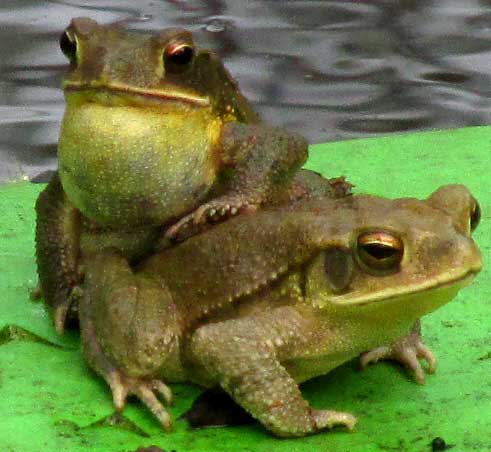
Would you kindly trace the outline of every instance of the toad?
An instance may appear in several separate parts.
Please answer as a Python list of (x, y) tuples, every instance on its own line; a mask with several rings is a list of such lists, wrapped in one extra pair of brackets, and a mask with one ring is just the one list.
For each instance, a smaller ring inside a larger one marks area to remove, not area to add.
[[(172, 426), (164, 401), (169, 404), (173, 397), (167, 383), (189, 381), (207, 387), (219, 385), (239, 404), (274, 434), (283, 437), (296, 437), (314, 433), (339, 425), (352, 428), (356, 420), (354, 415), (329, 409), (313, 409), (302, 396), (298, 384), (327, 372), (361, 354), (364, 364), (381, 359), (397, 359), (413, 370), (421, 383), (425, 376), (418, 358), (429, 360), (431, 373), (434, 369), (434, 359), (415, 327), (419, 318), (453, 299), (461, 288), (469, 284), (482, 267), (481, 254), (470, 235), (479, 220), (479, 206), (464, 185), (448, 185), (437, 190), (426, 199), (405, 198), (392, 200), (374, 196), (362, 195), (333, 199), (323, 197), (298, 201), (230, 219), (176, 246), (156, 253), (132, 269), (118, 249), (95, 247), (86, 266), (85, 292), (79, 311), (84, 353), (89, 363), (106, 381), (111, 389), (115, 407), (122, 411), (129, 395), (135, 395), (147, 406), (167, 430)], [(84, 242), (90, 248), (90, 232)]]

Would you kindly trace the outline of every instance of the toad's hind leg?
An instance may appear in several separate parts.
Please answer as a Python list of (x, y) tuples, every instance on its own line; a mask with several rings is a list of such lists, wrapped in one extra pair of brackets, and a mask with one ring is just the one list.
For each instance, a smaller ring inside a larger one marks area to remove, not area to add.
[(303, 397), (296, 382), (282, 365), (280, 361), (289, 357), (290, 351), (302, 346), (302, 338), (308, 337), (308, 329), (313, 325), (308, 325), (293, 308), (278, 308), (263, 314), (206, 325), (198, 329), (190, 339), (189, 350), (191, 359), (204, 369), (208, 378), (219, 383), (227, 393), (265, 426), (278, 436), (287, 437), (301, 436), (338, 425), (342, 425), (351, 429), (357, 420), (351, 414), (329, 410), (313, 410)]
[(80, 304), (80, 324), (84, 354), (91, 367), (105, 379), (111, 389), (115, 408), (122, 411), (129, 395), (134, 395), (142, 401), (159, 420), (165, 429), (171, 428), (171, 419), (160, 399), (167, 403), (172, 401), (172, 392), (159, 378), (164, 374), (175, 378), (179, 373), (179, 322), (177, 314), (168, 291), (155, 281), (142, 275), (134, 275), (126, 260), (116, 252), (107, 250), (94, 257), (87, 267), (84, 288), (84, 296)]

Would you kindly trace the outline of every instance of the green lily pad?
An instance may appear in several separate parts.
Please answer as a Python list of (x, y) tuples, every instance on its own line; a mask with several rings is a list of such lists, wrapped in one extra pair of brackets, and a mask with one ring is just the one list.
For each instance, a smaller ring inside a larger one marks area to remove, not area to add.
[[(37, 284), (34, 256), (34, 202), (42, 186), (22, 182), (0, 186), (0, 396), (0, 445), (2, 450), (12, 452), (76, 452), (80, 451), (129, 452), (143, 446), (156, 445), (167, 451), (190, 452), (248, 451), (263, 452), (328, 451), (332, 452), (431, 451), (431, 441), (438, 436), (454, 446), (452, 452), (490, 450), (491, 424), (491, 360), (482, 358), (491, 355), (491, 313), (489, 271), (486, 267), (473, 285), (463, 290), (457, 299), (423, 320), (423, 332), (427, 343), (440, 359), (437, 373), (428, 377), (426, 386), (417, 386), (400, 367), (385, 363), (373, 366), (361, 373), (354, 362), (344, 365), (327, 375), (310, 381), (301, 387), (313, 406), (353, 412), (360, 420), (354, 432), (339, 430), (293, 440), (281, 440), (273, 437), (258, 424), (249, 426), (192, 430), (178, 418), (191, 404), (200, 391), (195, 385), (171, 385), (177, 401), (170, 411), (175, 420), (175, 429), (170, 433), (163, 432), (153, 417), (138, 402), (130, 403), (121, 419), (114, 415), (110, 393), (104, 382), (87, 367), (81, 355), (77, 332), (58, 337), (43, 304), (30, 300), (30, 292)], [(486, 258), (491, 245), (491, 158), (491, 127), (478, 127), (340, 142), (312, 146), (308, 167), (331, 177), (344, 175), (356, 186), (355, 191), (394, 197), (406, 196), (425, 197), (440, 185), (457, 182), (467, 184), (480, 202), (483, 213), (482, 223), (474, 235)]]

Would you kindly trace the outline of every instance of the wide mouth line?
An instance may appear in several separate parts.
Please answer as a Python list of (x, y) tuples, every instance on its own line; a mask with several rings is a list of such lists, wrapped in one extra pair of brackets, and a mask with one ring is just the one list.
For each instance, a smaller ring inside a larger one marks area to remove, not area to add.
[(340, 300), (332, 300), (332, 304), (343, 305), (343, 306), (354, 305), (361, 306), (381, 301), (387, 302), (402, 297), (410, 295), (417, 295), (423, 292), (433, 290), (444, 289), (460, 283), (464, 285), (472, 280), (479, 272), (479, 270), (470, 270), (462, 275), (451, 279), (441, 284), (430, 283), (421, 285), (417, 289), (404, 291), (388, 297), (384, 297), (383, 294), (378, 297), (369, 299), (364, 299), (362, 298), (358, 300), (356, 298), (348, 302)]
[(68, 91), (97, 91), (110, 92), (118, 94), (124, 94), (132, 96), (155, 99), (167, 102), (178, 102), (203, 107), (210, 106), (208, 98), (171, 92), (166, 93), (157, 90), (132, 87), (126, 86), (94, 84), (87, 84), (64, 81), (63, 88)]

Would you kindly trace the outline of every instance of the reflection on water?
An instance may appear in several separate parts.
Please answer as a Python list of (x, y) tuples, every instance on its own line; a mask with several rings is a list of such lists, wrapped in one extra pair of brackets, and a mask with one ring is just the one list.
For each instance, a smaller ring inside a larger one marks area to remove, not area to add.
[(304, 134), (312, 142), (317, 142), (424, 129), (489, 124), (491, 120), (491, 0), (463, 0), (337, 1), (257, 1), (253, 2), (221, 1), (150, 0), (146, 1), (2, 0), (0, 9), (0, 180), (12, 180), (35, 175), (56, 165), (56, 141), (64, 102), (59, 87), (65, 60), (58, 48), (58, 35), (74, 16), (89, 16), (100, 22), (128, 20), (131, 28), (154, 29), (175, 26), (188, 28), (197, 34), (196, 41), (203, 46), (213, 48), (221, 55), (247, 95), (268, 122), (281, 125)]

